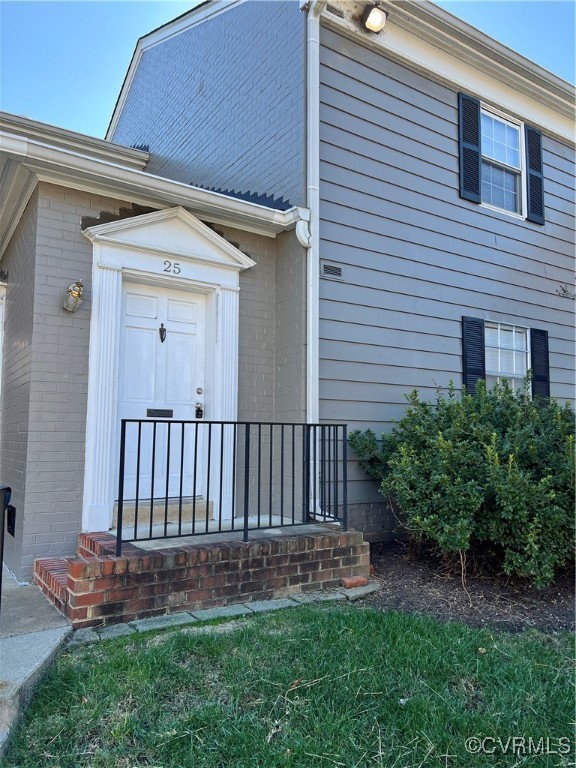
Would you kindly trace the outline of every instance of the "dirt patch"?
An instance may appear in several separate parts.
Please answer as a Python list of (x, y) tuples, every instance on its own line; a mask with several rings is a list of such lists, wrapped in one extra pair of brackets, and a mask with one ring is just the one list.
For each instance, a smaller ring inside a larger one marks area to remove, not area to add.
[(460, 572), (447, 570), (437, 559), (426, 556), (415, 558), (410, 555), (407, 545), (397, 542), (387, 543), (375, 543), (371, 545), (372, 578), (381, 584), (381, 590), (365, 599), (365, 605), (382, 610), (394, 609), (399, 611), (431, 616), (444, 621), (456, 621), (480, 627), (488, 626), (514, 632), (532, 628), (547, 632), (573, 631), (575, 623), (574, 598), (574, 573), (562, 573), (553, 586), (542, 590), (537, 590), (525, 582), (498, 577), (468, 576), (466, 583), (467, 592), (462, 589)]

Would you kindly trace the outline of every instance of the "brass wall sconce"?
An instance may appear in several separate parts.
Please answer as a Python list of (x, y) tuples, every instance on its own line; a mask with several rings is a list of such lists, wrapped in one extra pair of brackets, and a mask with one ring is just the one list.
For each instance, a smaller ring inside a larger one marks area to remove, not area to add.
[(74, 313), (79, 308), (83, 301), (83, 284), (82, 280), (78, 280), (67, 288), (62, 306), (64, 310)]

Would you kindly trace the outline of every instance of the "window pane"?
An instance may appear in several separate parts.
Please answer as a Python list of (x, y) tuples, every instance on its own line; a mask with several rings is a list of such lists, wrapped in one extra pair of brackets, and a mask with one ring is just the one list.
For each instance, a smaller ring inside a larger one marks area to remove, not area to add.
[(519, 148), (519, 129), (508, 125), (506, 127), (506, 142), (509, 147), (518, 150)]
[(494, 142), (491, 138), (487, 138), (483, 137), (482, 140), (482, 154), (487, 157), (494, 158)]
[(493, 129), (494, 137), (495, 141), (506, 145), (506, 125), (496, 119), (493, 119)]
[(506, 192), (504, 194), (504, 204), (502, 207), (506, 210), (515, 212), (517, 209), (516, 200), (516, 196), (514, 193)]
[(514, 353), (512, 350), (508, 350), (502, 349), (500, 352), (500, 373), (504, 375), (509, 375), (514, 374)]
[(519, 128), (488, 114), (482, 113), (481, 118), (481, 131), (482, 153), (484, 157), (492, 159), (507, 165), (513, 168), (520, 169), (520, 132)]
[(515, 352), (515, 371), (516, 375), (520, 376), (525, 377), (527, 370), (527, 358), (526, 354)]
[(491, 117), (484, 113), (481, 113), (481, 128), (482, 142), (485, 139), (493, 139), (493, 121)]
[(485, 362), (487, 386), (491, 386), (497, 381), (503, 382), (504, 378), (513, 389), (521, 389), (524, 385), (524, 381), (528, 367), (528, 329), (503, 324), (485, 323)]
[(498, 325), (490, 325), (486, 323), (485, 326), (485, 341), (486, 345), (494, 346), (498, 346)]
[(514, 337), (514, 348), (518, 350), (525, 351), (527, 350), (527, 333), (525, 329), (521, 329), (515, 328)]
[(519, 175), (500, 167), (495, 166), (483, 160), (482, 167), (482, 202), (490, 204), (508, 211), (519, 212), (519, 196), (518, 191), (519, 179)]
[(500, 326), (500, 347), (508, 349), (512, 349), (514, 345), (513, 342), (513, 331), (512, 327)]
[(499, 353), (498, 349), (491, 348), (487, 347), (485, 351), (485, 363), (486, 371), (497, 374), (499, 370)]
[(519, 150), (510, 148), (508, 146), (506, 156), (506, 163), (511, 166), (518, 168), (520, 168), (520, 157)]

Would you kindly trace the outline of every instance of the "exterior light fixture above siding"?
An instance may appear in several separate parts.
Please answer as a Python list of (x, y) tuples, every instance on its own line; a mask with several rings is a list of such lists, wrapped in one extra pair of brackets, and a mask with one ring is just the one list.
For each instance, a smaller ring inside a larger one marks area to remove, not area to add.
[(365, 7), (361, 19), (362, 25), (366, 30), (377, 34), (384, 28), (387, 18), (387, 13), (376, 4), (369, 3)]

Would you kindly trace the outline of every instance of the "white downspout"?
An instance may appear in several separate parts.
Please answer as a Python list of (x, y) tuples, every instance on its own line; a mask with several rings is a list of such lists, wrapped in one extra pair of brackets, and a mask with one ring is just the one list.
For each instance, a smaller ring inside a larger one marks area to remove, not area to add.
[(319, 294), (320, 250), (319, 225), (320, 217), (320, 113), (320, 16), (327, 0), (312, 0), (308, 7), (307, 28), (307, 57), (306, 61), (307, 117), (306, 143), (307, 149), (307, 206), (310, 212), (310, 246), (307, 253), (307, 405), (307, 423), (318, 423), (319, 419)]

